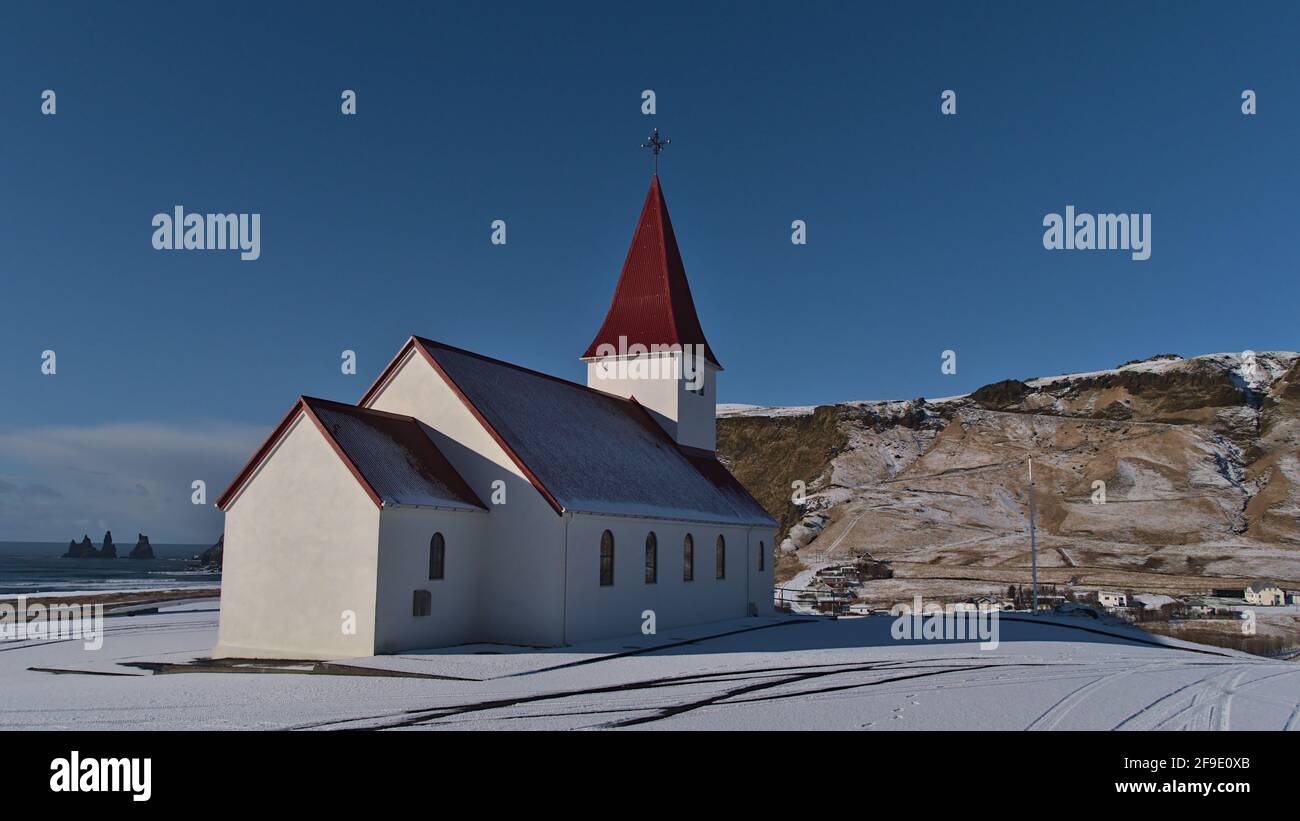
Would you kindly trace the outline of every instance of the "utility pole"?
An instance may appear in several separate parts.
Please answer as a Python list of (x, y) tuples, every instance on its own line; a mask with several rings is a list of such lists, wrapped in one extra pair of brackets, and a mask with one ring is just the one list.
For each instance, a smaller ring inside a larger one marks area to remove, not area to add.
[(1029, 528), (1031, 540), (1032, 603), (1032, 614), (1036, 615), (1038, 611), (1037, 556), (1036, 549), (1035, 516), (1035, 489), (1032, 470), (1032, 456), (1029, 460)]

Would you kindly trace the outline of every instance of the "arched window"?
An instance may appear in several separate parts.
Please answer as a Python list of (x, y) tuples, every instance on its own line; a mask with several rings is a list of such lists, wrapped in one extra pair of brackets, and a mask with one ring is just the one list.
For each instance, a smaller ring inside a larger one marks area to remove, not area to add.
[(652, 531), (647, 534), (645, 545), (645, 573), (644, 580), (646, 584), (652, 584), (657, 583), (657, 539), (656, 534)]
[(765, 547), (764, 542), (760, 541), (758, 548), (758, 570), (762, 572), (765, 568)]
[(716, 541), (715, 552), (715, 578), (720, 580), (725, 578), (725, 558), (726, 548), (724, 536), (719, 534)]
[(413, 617), (422, 617), (429, 616), (431, 612), (431, 592), (427, 590), (415, 590), (413, 593)]
[(614, 538), (611, 530), (605, 530), (601, 536), (600, 549), (600, 586), (606, 586), (614, 585)]
[(444, 578), (445, 564), (445, 539), (441, 533), (437, 532), (431, 537), (429, 549), (428, 570), (428, 579), (433, 580), (439, 580)]
[(694, 573), (694, 549), (693, 536), (689, 533), (684, 537), (683, 548), (683, 581), (693, 581)]

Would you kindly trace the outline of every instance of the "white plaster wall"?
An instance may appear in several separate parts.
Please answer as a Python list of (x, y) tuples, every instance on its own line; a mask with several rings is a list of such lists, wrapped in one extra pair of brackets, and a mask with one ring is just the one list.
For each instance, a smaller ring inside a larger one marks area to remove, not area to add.
[(702, 368), (703, 394), (695, 394), (689, 390), (689, 383), (685, 378), (678, 382), (678, 426), (677, 441), (681, 444), (710, 451), (716, 451), (716, 378), (718, 369), (705, 361)]
[(587, 385), (592, 388), (627, 398), (634, 398), (650, 412), (664, 429), (680, 444), (712, 451), (716, 446), (716, 368), (705, 361), (702, 374), (704, 391), (701, 396), (691, 392), (683, 370), (681, 351), (647, 355), (639, 358), (611, 357), (587, 360)]
[[(752, 528), (580, 514), (572, 515), (569, 529), (568, 568), (567, 640), (571, 643), (606, 637), (641, 633), (642, 611), (654, 609), (658, 633), (679, 626), (748, 616), (751, 586), (761, 574), (749, 567), (756, 562), (753, 550), (746, 551)], [(602, 587), (599, 583), (601, 533), (608, 528), (615, 537), (614, 585)], [(658, 542), (658, 582), (648, 585), (644, 579), (645, 539), (648, 531), (655, 531)], [(683, 581), (683, 541), (688, 532), (695, 536), (695, 580)], [(715, 541), (720, 532), (726, 539), (726, 579), (715, 579)], [(771, 611), (771, 581), (763, 595)], [(770, 567), (764, 574), (771, 579)]]
[[(752, 528), (747, 531), (749, 549), (747, 563), (749, 577), (748, 598), (754, 605), (758, 616), (769, 616), (775, 613), (773, 602), (774, 579), (773, 564), (773, 541), (776, 530), (763, 528)], [(762, 570), (759, 569), (759, 557), (760, 551), (763, 555)]]
[[(301, 416), (226, 510), (224, 552), (218, 645), (213, 657), (323, 659), (361, 656), (373, 654), (377, 552), (380, 514), (376, 506), (311, 421)], [(341, 624), (345, 609), (356, 613), (356, 635), (345, 635)]]
[[(564, 643), (563, 604), (564, 566), (564, 519), (552, 508), (431, 365), (417, 352), (404, 362), (368, 404), (370, 408), (413, 416), (430, 427), (439, 448), (489, 509), (482, 533), (484, 547), (479, 588), (481, 641), (550, 646)], [(504, 482), (506, 504), (494, 504), (492, 483), (498, 480)]]
[(635, 397), (673, 438), (677, 436), (679, 385), (679, 363), (674, 352), (659, 354), (647, 354), (639, 358), (609, 357), (587, 360), (587, 385), (594, 389), (626, 398)]
[[(488, 514), (423, 508), (385, 508), (380, 517), (379, 563), (376, 616), (376, 653), (383, 653), (467, 643), (478, 641), (482, 631), (479, 620), (481, 577), (484, 551), (483, 534), (487, 524)], [(435, 580), (428, 579), (430, 540), (435, 532), (442, 532), (445, 543), (444, 578)], [(428, 590), (431, 594), (431, 615), (420, 617), (413, 616), (413, 594), (415, 590)]]

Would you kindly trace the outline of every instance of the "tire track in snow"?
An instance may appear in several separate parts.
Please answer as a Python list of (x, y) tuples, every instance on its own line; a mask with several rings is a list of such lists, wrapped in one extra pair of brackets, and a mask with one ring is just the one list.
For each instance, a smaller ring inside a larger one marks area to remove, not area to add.
[(627, 682), (590, 688), (531, 694), (429, 708), (412, 709), (374, 715), (336, 719), (293, 726), (286, 729), (322, 729), (361, 722), (400, 719), (390, 724), (374, 726), (373, 730), (411, 726), (453, 716), (576, 697), (711, 683), (715, 680), (736, 676), (740, 672), (775, 675), (817, 667), (817, 672), (798, 674), (806, 677), (837, 674), (845, 671), (820, 668), (848, 667), (850, 672), (880, 668), (889, 669), (906, 662), (892, 660), (865, 664), (850, 662), (820, 665), (765, 668), (747, 671), (725, 670)]
[[(698, 701), (672, 707), (653, 715), (607, 724), (602, 727), (618, 728), (645, 724), (670, 718), (710, 706), (718, 705), (745, 694), (830, 675), (867, 671), (868, 670), (848, 670), (792, 676), (781, 680), (727, 691)], [(978, 665), (967, 665), (921, 672), (870, 681), (824, 687), (785, 694), (774, 694), (764, 698), (736, 700), (733, 704), (801, 698), (927, 677), (992, 668), (1032, 666), (1049, 666), (1044, 664), (993, 663)]]
[[(1192, 689), (1191, 699), (1186, 705), (1165, 716), (1155, 719), (1155, 723), (1148, 727), (1135, 727), (1135, 729), (1148, 729), (1157, 730), (1164, 729), (1175, 720), (1199, 708), (1208, 692), (1206, 685), (1215, 680), (1225, 679), (1233, 674), (1235, 667), (1225, 672), (1210, 673), (1196, 680), (1171, 691), (1143, 707), (1118, 724), (1113, 729), (1122, 729), (1131, 722), (1150, 717), (1151, 712), (1156, 706)], [(1186, 728), (1197, 716), (1193, 714), (1192, 719), (1184, 723), (1181, 728)]]
[(1060, 699), (1026, 726), (1025, 730), (1054, 730), (1097, 690), (1101, 689), (1116, 681), (1138, 673), (1149, 672), (1163, 672), (1179, 669), (1179, 666), (1162, 669), (1150, 669), (1169, 662), (1158, 662), (1102, 675), (1080, 686)]
[[(1256, 678), (1241, 684), (1240, 680), (1251, 668), (1243, 669), (1241, 674), (1230, 687), (1223, 705), (1221, 713), (1225, 725), (1219, 729), (1230, 729), (1227, 722), (1230, 711), (1232, 697), (1236, 694), (1269, 680), (1280, 677), (1300, 673), (1300, 669), (1292, 669)], [(1283, 729), (1294, 729), (1294, 724), (1300, 714), (1300, 700), (1298, 700), (1296, 706), (1287, 722), (1283, 725)]]
[(1232, 699), (1237, 691), (1242, 679), (1249, 672), (1249, 668), (1243, 668), (1231, 681), (1224, 690), (1218, 706), (1219, 721), (1217, 730), (1230, 730), (1230, 720)]

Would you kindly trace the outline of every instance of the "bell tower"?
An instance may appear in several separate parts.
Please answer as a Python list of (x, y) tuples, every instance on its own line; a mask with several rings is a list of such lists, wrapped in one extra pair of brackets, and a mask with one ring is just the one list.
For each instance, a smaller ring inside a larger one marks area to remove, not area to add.
[[(657, 173), (653, 176), (609, 309), (602, 324), (582, 358), (588, 365), (588, 387), (637, 400), (680, 445), (712, 452), (716, 444), (716, 374), (722, 369), (708, 344), (698, 318)], [(648, 144), (661, 149), (657, 131)]]

